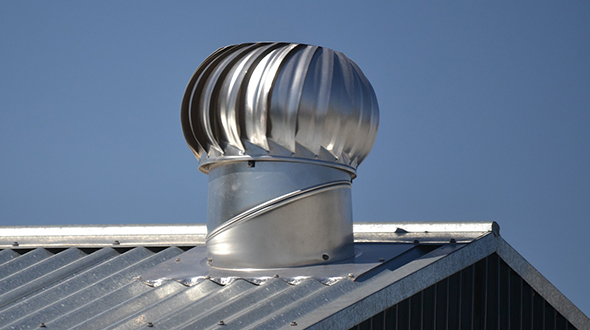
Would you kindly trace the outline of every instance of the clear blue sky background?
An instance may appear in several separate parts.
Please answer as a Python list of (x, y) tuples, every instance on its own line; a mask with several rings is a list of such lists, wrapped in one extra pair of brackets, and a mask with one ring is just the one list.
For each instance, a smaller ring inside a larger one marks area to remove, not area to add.
[(358, 1), (251, 1), (247, 2), (121, 1), (0, 1), (0, 225), (23, 225), (158, 223), (183, 223), (206, 222), (207, 176), (197, 171), (197, 162), (184, 142), (179, 121), (180, 103), (187, 81), (200, 62), (220, 46), (251, 41), (289, 41), (316, 44), (344, 52), (360, 66), (375, 88), (381, 111), (380, 129), (372, 153), (360, 167), (353, 188), (355, 221), (498, 221), (504, 238), (588, 315), (590, 311), (590, 52), (590, 1), (411, 1), (374, 4)]

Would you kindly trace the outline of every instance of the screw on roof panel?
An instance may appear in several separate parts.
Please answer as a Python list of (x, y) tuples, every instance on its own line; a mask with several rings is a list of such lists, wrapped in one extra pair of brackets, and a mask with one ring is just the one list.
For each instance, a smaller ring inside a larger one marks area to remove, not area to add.
[(117, 240), (116, 239), (113, 243), (113, 245), (120, 245), (120, 242)]
[(43, 323), (40, 323), (39, 327), (42, 328), (46, 328), (47, 326), (46, 327), (45, 323), (41, 322)]
[(226, 325), (224, 321), (222, 320), (220, 320), (217, 324), (222, 326)]
[(145, 325), (148, 327), (153, 327), (154, 326), (152, 322), (149, 322)]
[(293, 320), (290, 324), (290, 326), (297, 326), (297, 323), (294, 321)]
[(19, 246), (19, 243), (15, 241), (15, 242), (12, 243), (12, 246)]

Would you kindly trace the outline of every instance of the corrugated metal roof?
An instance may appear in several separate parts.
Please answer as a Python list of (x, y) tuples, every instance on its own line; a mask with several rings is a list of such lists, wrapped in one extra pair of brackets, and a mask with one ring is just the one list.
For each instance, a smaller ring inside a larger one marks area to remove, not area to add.
[[(162, 285), (153, 288), (137, 278), (164, 262), (175, 259), (191, 247), (202, 245), (202, 241), (195, 240), (203, 231), (203, 225), (162, 226), (167, 229), (158, 234), (155, 226), (101, 226), (102, 234), (98, 235), (89, 227), (68, 227), (67, 236), (61, 234), (59, 227), (0, 227), (0, 243), (5, 249), (0, 252), (0, 329), (115, 329), (133, 329), (149, 327), (164, 329), (187, 329), (348, 328), (364, 320), (495, 252), (577, 328), (590, 328), (590, 321), (507, 244), (498, 235), (497, 225), (490, 223), (434, 224), (355, 224), (355, 242), (380, 242), (393, 245), (412, 244), (411, 249), (365, 274), (354, 279), (341, 280), (331, 285), (325, 285), (314, 279), (304, 279), (296, 285), (286, 283), (282, 278), (270, 278), (258, 285), (240, 278), (224, 286), (212, 280), (201, 281), (190, 287), (175, 281), (164, 281)], [(141, 235), (150, 235), (149, 243), (141, 246)], [(91, 236), (90, 245), (83, 239)]]

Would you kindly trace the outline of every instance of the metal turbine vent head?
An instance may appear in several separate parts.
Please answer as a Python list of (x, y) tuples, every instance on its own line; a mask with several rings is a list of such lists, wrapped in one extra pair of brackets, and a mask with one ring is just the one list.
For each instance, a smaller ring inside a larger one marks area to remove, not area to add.
[(258, 268), (292, 266), (337, 261), (353, 255), (350, 185), (358, 166), (370, 152), (377, 133), (379, 112), (374, 90), (357, 65), (342, 53), (318, 46), (288, 43), (247, 43), (224, 47), (211, 54), (197, 69), (189, 81), (182, 103), (181, 116), (183, 132), (189, 146), (199, 161), (199, 169), (209, 175), (208, 226), (207, 249), (212, 266), (226, 268)]

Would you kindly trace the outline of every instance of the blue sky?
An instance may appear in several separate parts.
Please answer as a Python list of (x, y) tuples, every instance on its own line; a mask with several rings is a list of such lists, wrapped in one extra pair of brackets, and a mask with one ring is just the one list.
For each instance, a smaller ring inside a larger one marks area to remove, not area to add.
[(374, 148), (359, 170), (353, 185), (354, 221), (498, 221), (503, 237), (585, 313), (590, 314), (590, 240), (590, 18), (589, 1), (505, 1), (471, 2), (414, 1), (368, 4), (357, 1), (192, 2), (120, 1), (89, 2), (59, 1), (45, 2), (1, 1), (0, 10), (0, 225), (167, 223), (206, 222), (207, 176), (197, 171), (197, 163), (184, 141), (179, 122), (180, 102), (187, 82), (201, 61), (217, 48), (230, 44), (255, 41), (288, 41), (315, 44), (341, 51), (357, 63), (375, 88), (381, 111), (380, 128)]

